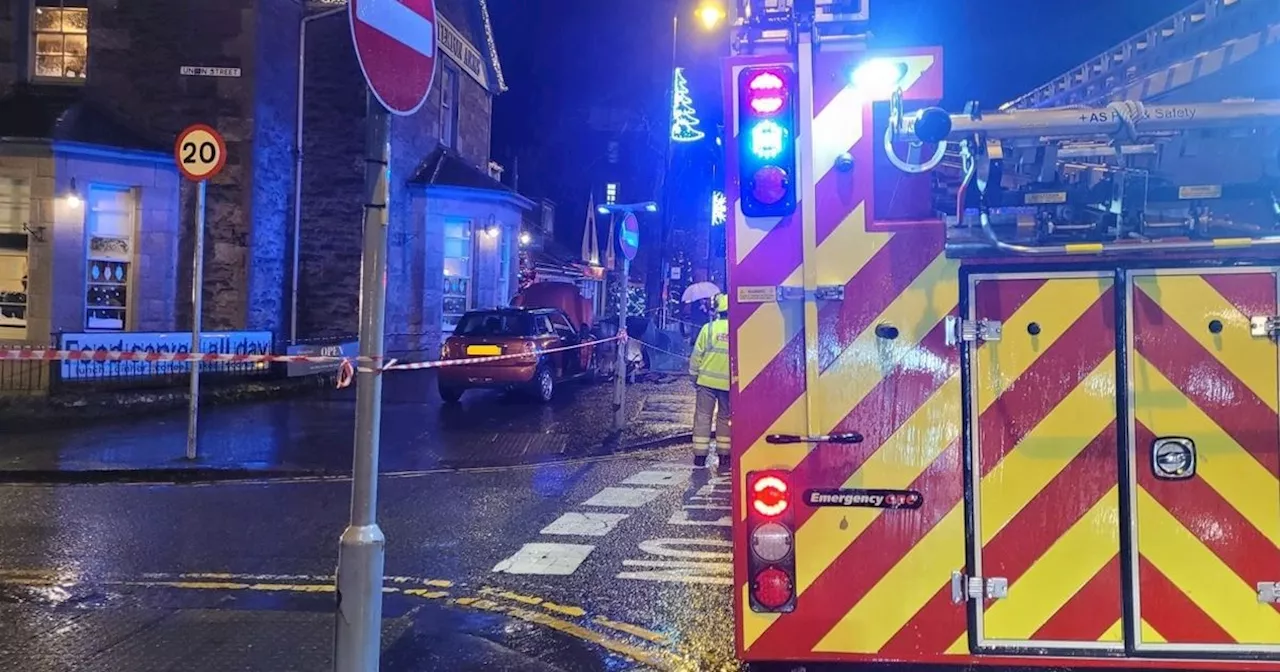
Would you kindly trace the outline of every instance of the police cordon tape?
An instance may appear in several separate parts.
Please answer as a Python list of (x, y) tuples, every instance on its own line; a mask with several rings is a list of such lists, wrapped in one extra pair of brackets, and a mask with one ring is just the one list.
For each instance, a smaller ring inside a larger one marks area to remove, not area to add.
[[(456, 366), (472, 365), (539, 356), (617, 341), (627, 341), (627, 336), (624, 330), (618, 335), (569, 346), (509, 354), (418, 362), (400, 362), (395, 358), (346, 357), (313, 355), (234, 354), (214, 353), (84, 350), (61, 350), (50, 348), (12, 348), (0, 349), (0, 361), (79, 361), (83, 362), (202, 363), (227, 363), (242, 364), (265, 363), (339, 363), (338, 388), (349, 386), (356, 371), (371, 372), (418, 370)], [(382, 365), (367, 367), (356, 364), (374, 363)]]

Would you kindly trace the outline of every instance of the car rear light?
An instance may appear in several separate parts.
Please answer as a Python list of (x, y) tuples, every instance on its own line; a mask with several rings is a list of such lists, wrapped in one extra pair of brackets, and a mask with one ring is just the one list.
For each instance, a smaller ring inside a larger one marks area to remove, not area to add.
[(789, 507), (789, 497), (787, 484), (782, 478), (770, 475), (761, 477), (754, 482), (751, 489), (752, 508), (761, 515), (772, 518), (785, 513)]
[(792, 540), (790, 531), (778, 523), (767, 523), (755, 529), (751, 534), (751, 547), (756, 556), (768, 562), (778, 562), (784, 559), (791, 552)]
[(791, 472), (778, 470), (747, 472), (745, 485), (747, 500), (747, 529), (750, 548), (747, 557), (747, 576), (749, 580), (750, 609), (760, 613), (785, 613), (794, 611), (797, 598), (795, 594), (796, 558), (794, 514), (791, 499), (793, 490)]
[(791, 577), (785, 572), (774, 567), (770, 567), (758, 573), (752, 583), (752, 593), (755, 600), (765, 607), (771, 610), (777, 610), (787, 604), (791, 599), (793, 591)]

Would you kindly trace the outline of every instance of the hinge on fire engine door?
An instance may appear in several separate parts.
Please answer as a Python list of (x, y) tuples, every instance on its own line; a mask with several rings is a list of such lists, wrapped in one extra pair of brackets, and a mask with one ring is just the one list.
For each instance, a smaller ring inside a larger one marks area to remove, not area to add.
[(1000, 341), (1002, 336), (1002, 322), (994, 320), (967, 320), (954, 316), (948, 316), (945, 321), (946, 337), (946, 345), (955, 346), (963, 342), (986, 341)]
[(1250, 316), (1250, 332), (1252, 336), (1259, 337), (1270, 337), (1276, 335), (1280, 330), (1280, 316)]
[(1259, 582), (1257, 585), (1257, 598), (1259, 603), (1270, 604), (1280, 604), (1280, 582)]
[(970, 600), (995, 599), (1005, 599), (1008, 595), (1008, 579), (1001, 577), (996, 577), (985, 579), (978, 577), (969, 577), (958, 571), (953, 571), (951, 581), (952, 602), (958, 604)]

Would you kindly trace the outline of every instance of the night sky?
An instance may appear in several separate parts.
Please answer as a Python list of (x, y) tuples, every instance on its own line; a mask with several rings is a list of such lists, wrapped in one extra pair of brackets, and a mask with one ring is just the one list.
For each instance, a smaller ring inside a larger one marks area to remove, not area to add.
[[(563, 146), (574, 141), (573, 133), (551, 133), (554, 119), (571, 109), (602, 102), (627, 107), (662, 109), (671, 63), (671, 19), (677, 7), (676, 0), (489, 0), (499, 53), (510, 90), (496, 99), (492, 151), (494, 159), (509, 166), (513, 150), (540, 146), (535, 158), (520, 165), (520, 189), (529, 194), (563, 198), (545, 176), (556, 167)], [(1189, 4), (1185, 0), (877, 0), (872, 6), (872, 29), (876, 46), (939, 45), (944, 49), (947, 95), (942, 104), (956, 111), (969, 99), (981, 100), (983, 109), (992, 109), (1064, 72)], [(709, 35), (695, 31), (691, 13), (696, 0), (679, 0), (682, 19), (680, 65), (688, 67), (699, 116), (709, 125), (720, 117), (719, 85), (716, 50), (725, 50), (724, 33)], [(584, 181), (573, 190), (582, 195), (592, 186)]]

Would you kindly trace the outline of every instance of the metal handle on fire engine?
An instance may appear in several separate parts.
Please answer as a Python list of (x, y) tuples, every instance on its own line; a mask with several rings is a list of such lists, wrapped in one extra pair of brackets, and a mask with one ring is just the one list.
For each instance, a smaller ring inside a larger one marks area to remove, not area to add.
[[(900, 126), (906, 123), (906, 117), (903, 111), (902, 102), (903, 91), (899, 89), (893, 93), (890, 102), (890, 122), (886, 128), (883, 141), (885, 152), (890, 161), (895, 167), (904, 172), (915, 174), (931, 171), (940, 164), (944, 158), (949, 144), (945, 139), (939, 142), (934, 155), (926, 162), (919, 164), (914, 164), (899, 158), (894, 147), (895, 138), (902, 136)], [(925, 143), (917, 136), (911, 134), (912, 138), (908, 142), (911, 149), (908, 158)]]
[(766, 443), (773, 444), (820, 443), (858, 444), (864, 441), (863, 435), (856, 432), (847, 432), (837, 434), (813, 436), (804, 436), (788, 434), (772, 434), (766, 436)]

